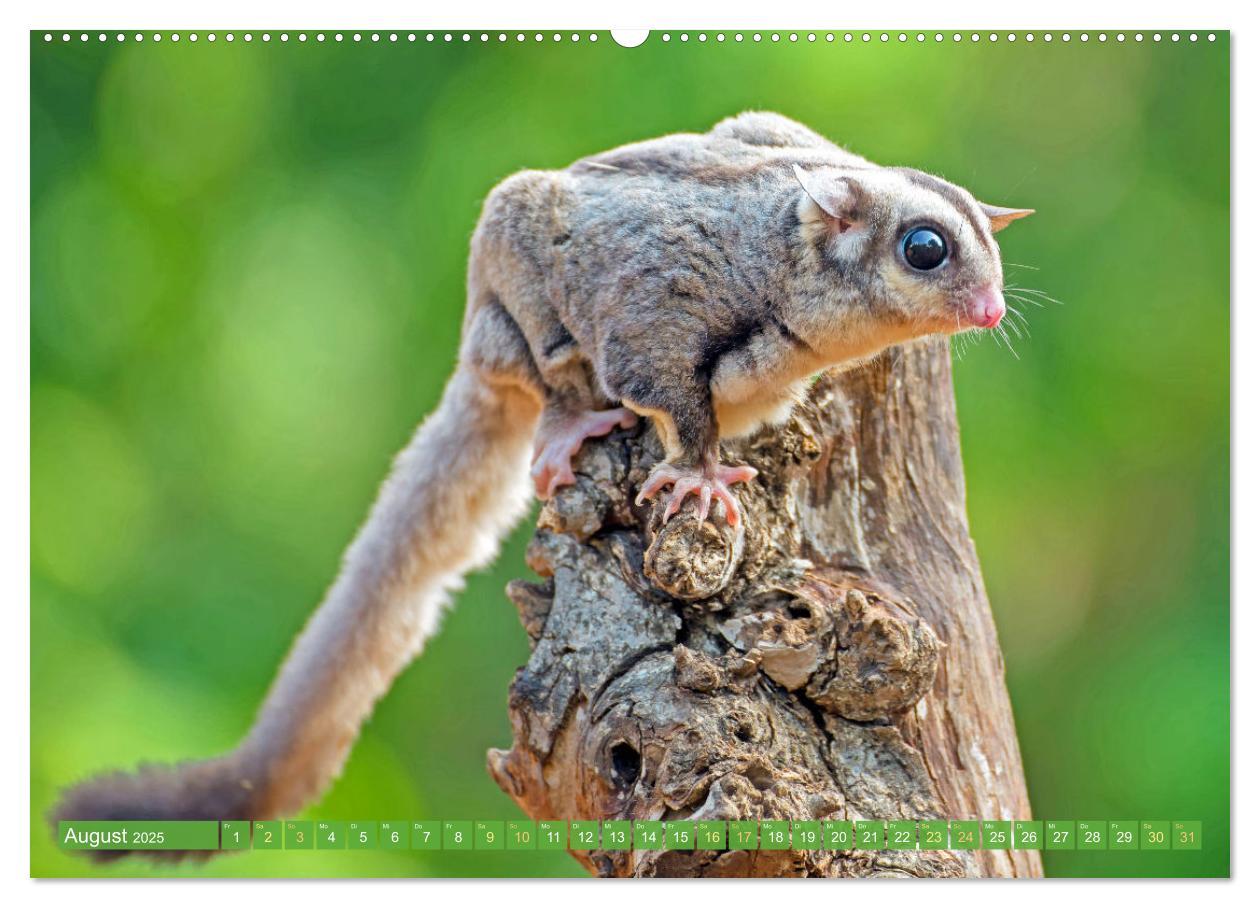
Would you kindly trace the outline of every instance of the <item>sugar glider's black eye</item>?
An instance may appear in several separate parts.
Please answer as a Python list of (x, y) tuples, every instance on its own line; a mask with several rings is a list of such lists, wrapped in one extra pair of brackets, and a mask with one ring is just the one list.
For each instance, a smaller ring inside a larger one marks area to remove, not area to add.
[(920, 227), (909, 230), (903, 241), (903, 253), (908, 264), (918, 270), (932, 270), (943, 263), (948, 253), (946, 242), (939, 232), (931, 228)]

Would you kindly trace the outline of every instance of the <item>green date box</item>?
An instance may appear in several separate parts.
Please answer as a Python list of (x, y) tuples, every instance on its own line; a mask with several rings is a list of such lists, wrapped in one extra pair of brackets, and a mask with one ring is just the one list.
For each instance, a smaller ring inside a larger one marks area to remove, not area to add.
[(346, 832), (347, 846), (349, 850), (374, 850), (378, 848), (378, 841), (379, 827), (377, 821), (352, 821), (347, 823)]
[(630, 821), (622, 820), (615, 821), (604, 821), (602, 829), (602, 848), (606, 851), (626, 851), (631, 849), (633, 842), (633, 829)]
[(890, 850), (917, 850), (917, 825), (916, 821), (897, 820), (887, 822), (887, 845)]
[(1108, 844), (1106, 822), (1099, 820), (1077, 821), (1077, 849), (1084, 851), (1098, 851), (1107, 850)]
[(850, 850), (854, 847), (855, 835), (852, 821), (847, 820), (829, 820), (823, 822), (823, 848), (827, 850)]
[(1154, 821), (1149, 820), (1140, 822), (1139, 834), (1141, 850), (1171, 850), (1171, 825), (1169, 821)]
[(537, 850), (552, 851), (562, 851), (568, 848), (568, 826), (564, 821), (556, 820), (544, 820), (537, 823)]
[(885, 835), (885, 823), (881, 820), (856, 820), (855, 825), (855, 847), (864, 850), (881, 850), (886, 848)]
[(440, 821), (433, 820), (425, 821), (412, 821), (410, 825), (410, 846), (412, 850), (441, 850), (442, 844), (442, 831)]
[(599, 848), (600, 836), (599, 822), (591, 820), (585, 821), (570, 821), (569, 826), (569, 849), (575, 851), (591, 851)]
[(464, 820), (445, 820), (442, 825), (442, 844), (443, 850), (458, 851), (471, 851), (474, 847), (473, 822)]
[(504, 837), (505, 829), (504, 821), (499, 820), (475, 821), (474, 826), (474, 850), (490, 851), (505, 850), (505, 841)]
[(696, 833), (695, 821), (679, 821), (666, 821), (664, 830), (666, 850), (672, 850), (691, 851), (695, 849)]
[(634, 820), (633, 825), (634, 849), (640, 851), (664, 850), (664, 822), (657, 820)]
[(760, 850), (788, 850), (790, 846), (790, 823), (785, 820), (763, 820), (760, 825)]
[(273, 821), (255, 821), (253, 825), (253, 848), (257, 850), (282, 850), (282, 821), (275, 820)]
[(538, 839), (536, 826), (532, 821), (518, 820), (506, 821), (505, 828), (505, 843), (506, 850), (519, 851), (536, 850)]
[(380, 848), (388, 850), (406, 850), (410, 847), (409, 834), (409, 823), (405, 821), (384, 821), (379, 824), (378, 831), (378, 841)]
[(930, 820), (919, 822), (919, 846), (921, 850), (949, 850), (949, 825), (947, 820)]
[(1076, 828), (1075, 821), (1051, 820), (1045, 822), (1045, 849), (1049, 851), (1066, 850), (1076, 850)]
[(725, 821), (700, 821), (697, 825), (697, 850), (725, 850), (727, 846), (727, 825)]
[(284, 850), (312, 850), (314, 846), (313, 839), (313, 821), (303, 821), (291, 820), (284, 823)]
[(1177, 850), (1181, 851), (1202, 849), (1202, 821), (1172, 821), (1172, 833), (1171, 850)]
[(822, 826), (821, 821), (793, 821), (791, 831), (793, 849), (802, 851), (817, 850), (821, 849), (822, 835)]
[(314, 834), (316, 850), (345, 850), (347, 846), (346, 839), (346, 823), (339, 821), (317, 821), (315, 825)]
[(1045, 825), (1043, 821), (1023, 820), (1015, 820), (1013, 826), (1013, 848), (1019, 850), (1040, 850), (1044, 848), (1045, 842)]
[(950, 849), (955, 850), (975, 850), (980, 848), (980, 825), (978, 821), (950, 820)]
[(1137, 821), (1110, 821), (1108, 825), (1108, 842), (1110, 850), (1119, 851), (1128, 851), (1139, 850), (1139, 825)]
[(733, 850), (757, 850), (759, 846), (759, 825), (757, 821), (729, 821), (728, 826), (728, 849)]
[(1003, 820), (982, 820), (981, 825), (982, 847), (989, 850), (1003, 850), (1011, 848), (1012, 838), (1012, 826), (1011, 821)]
[(236, 821), (220, 821), (220, 849), (225, 850), (241, 850), (250, 848), (250, 825), (248, 821), (240, 820)]

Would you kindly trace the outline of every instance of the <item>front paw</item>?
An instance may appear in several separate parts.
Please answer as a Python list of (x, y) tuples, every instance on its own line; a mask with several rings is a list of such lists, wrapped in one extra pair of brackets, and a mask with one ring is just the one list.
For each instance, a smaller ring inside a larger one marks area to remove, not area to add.
[(728, 466), (720, 464), (686, 467), (661, 462), (654, 468), (639, 492), (636, 503), (640, 505), (653, 498), (655, 494), (668, 485), (672, 486), (665, 513), (666, 520), (679, 511), (687, 496), (694, 493), (699, 499), (699, 521), (705, 521), (715, 499), (723, 510), (728, 524), (737, 528), (741, 522), (741, 514), (738, 502), (730, 488), (734, 483), (751, 481), (758, 473), (752, 466)]

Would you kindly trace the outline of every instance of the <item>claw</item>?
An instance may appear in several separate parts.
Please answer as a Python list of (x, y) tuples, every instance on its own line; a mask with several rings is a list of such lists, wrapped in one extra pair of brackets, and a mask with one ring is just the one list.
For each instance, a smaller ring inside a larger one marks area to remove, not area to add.
[(607, 435), (615, 428), (633, 428), (638, 418), (634, 412), (623, 407), (601, 411), (589, 411), (578, 415), (560, 424), (558, 428), (547, 427), (541, 430), (536, 444), (534, 461), (531, 470), (537, 496), (544, 500), (553, 497), (559, 488), (577, 482), (571, 466), (571, 458), (577, 454), (586, 439)]
[(708, 518), (714, 499), (720, 504), (730, 527), (739, 527), (741, 520), (739, 505), (730, 488), (731, 484), (751, 481), (758, 473), (752, 466), (727, 466), (719, 464), (714, 466), (685, 468), (663, 463), (656, 466), (641, 488), (635, 503), (641, 506), (667, 485), (673, 486), (665, 511), (666, 520), (679, 511), (688, 495), (696, 493), (699, 499), (698, 517), (701, 522)]

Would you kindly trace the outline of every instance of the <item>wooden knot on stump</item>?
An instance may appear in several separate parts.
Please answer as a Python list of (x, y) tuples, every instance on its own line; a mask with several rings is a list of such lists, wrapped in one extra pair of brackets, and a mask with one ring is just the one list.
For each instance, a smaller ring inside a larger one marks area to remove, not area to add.
[(718, 626), (722, 634), (738, 651), (758, 655), (761, 671), (790, 691), (798, 691), (826, 712), (851, 720), (865, 722), (892, 717), (916, 704), (932, 688), (942, 645), (933, 630), (913, 612), (912, 607), (888, 593), (883, 594), (812, 576), (799, 585), (783, 590), (788, 597), (777, 606), (726, 620)]
[(737, 528), (711, 520), (699, 521), (696, 501), (689, 499), (682, 509), (667, 521), (664, 516), (665, 506), (663, 502), (653, 508), (648, 530), (651, 541), (644, 556), (643, 572), (647, 579), (667, 596), (688, 602), (712, 598), (724, 590), (732, 579), (743, 555), (745, 535), (743, 524)]

